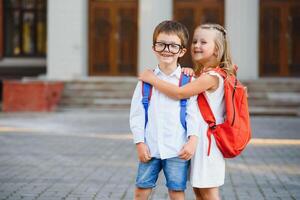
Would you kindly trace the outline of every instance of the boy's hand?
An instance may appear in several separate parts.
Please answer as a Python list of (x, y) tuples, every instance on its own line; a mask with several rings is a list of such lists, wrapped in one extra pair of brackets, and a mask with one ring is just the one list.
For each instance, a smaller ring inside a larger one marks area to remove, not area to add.
[(152, 84), (154, 83), (156, 77), (153, 72), (152, 70), (148, 69), (144, 70), (139, 76), (138, 79), (144, 82), (146, 82)]
[(149, 151), (148, 147), (145, 143), (141, 142), (139, 143), (137, 143), (136, 146), (137, 150), (138, 158), (141, 162), (147, 162), (151, 160), (150, 152)]
[(195, 76), (195, 73), (193, 69), (191, 68), (184, 68), (184, 67), (180, 70), (186, 75), (191, 76)]
[(179, 157), (182, 159), (186, 160), (190, 160), (194, 154), (196, 150), (198, 140), (197, 136), (191, 135), (193, 136), (190, 136), (188, 141), (183, 147), (179, 153)]

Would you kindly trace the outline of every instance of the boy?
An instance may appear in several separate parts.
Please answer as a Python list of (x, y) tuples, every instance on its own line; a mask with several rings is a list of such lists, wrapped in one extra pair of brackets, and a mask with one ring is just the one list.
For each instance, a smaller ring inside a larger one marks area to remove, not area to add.
[[(200, 129), (198, 119), (199, 112), (195, 97), (188, 99), (186, 110), (186, 120), (187, 132), (183, 127), (180, 121), (180, 101), (169, 98), (153, 88), (148, 110), (148, 121), (145, 125), (145, 111), (142, 102), (142, 83), (138, 82), (131, 102), (130, 119), (130, 124), (137, 150), (139, 160), (139, 164), (136, 182), (135, 199), (147, 200), (151, 192), (155, 185), (160, 171), (163, 170), (166, 180), (170, 198), (171, 200), (184, 199), (184, 190), (186, 189), (187, 173), (189, 165), (189, 160), (195, 152), (197, 141), (197, 133)], [(178, 59), (185, 54), (188, 37), (188, 32), (185, 26), (175, 21), (164, 21), (155, 28), (153, 35), (153, 49), (158, 61), (158, 65), (154, 71), (156, 76), (173, 84), (178, 85), (181, 74), (181, 68), (178, 63)]]

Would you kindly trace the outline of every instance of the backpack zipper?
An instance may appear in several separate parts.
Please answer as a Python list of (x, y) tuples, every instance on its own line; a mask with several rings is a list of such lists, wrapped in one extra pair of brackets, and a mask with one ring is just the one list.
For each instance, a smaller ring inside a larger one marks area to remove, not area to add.
[(236, 89), (237, 83), (237, 79), (235, 79), (234, 88), (234, 90), (232, 96), (233, 111), (234, 111), (233, 115), (233, 119), (231, 125), (232, 126), (233, 126), (235, 119), (235, 113), (236, 113), (234, 105), (234, 96)]

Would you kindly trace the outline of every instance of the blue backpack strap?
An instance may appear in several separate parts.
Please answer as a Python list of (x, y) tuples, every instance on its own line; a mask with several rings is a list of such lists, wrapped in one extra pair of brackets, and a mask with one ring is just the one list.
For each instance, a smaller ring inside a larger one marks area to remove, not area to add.
[(144, 107), (145, 113), (145, 123), (144, 127), (145, 129), (148, 121), (148, 109), (151, 97), (152, 91), (152, 85), (148, 84), (150, 83), (142, 82), (142, 103)]
[[(180, 102), (180, 120), (182, 125), (186, 132), (187, 132), (186, 119), (186, 112), (187, 100), (189, 99), (181, 99)], [(182, 72), (180, 79), (179, 85), (180, 87), (185, 85), (190, 82), (191, 78), (190, 76), (186, 75), (183, 73)]]

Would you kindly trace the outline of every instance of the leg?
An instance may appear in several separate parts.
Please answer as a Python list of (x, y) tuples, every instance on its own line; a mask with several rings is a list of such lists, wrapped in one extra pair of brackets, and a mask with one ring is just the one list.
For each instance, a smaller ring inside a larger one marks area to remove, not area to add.
[(153, 188), (155, 187), (158, 176), (160, 171), (162, 167), (160, 159), (152, 158), (149, 162), (145, 163), (141, 162), (139, 163), (137, 176), (136, 181), (135, 198), (133, 199), (138, 200), (147, 200), (149, 197)]
[(203, 200), (200, 192), (200, 188), (193, 188), (194, 193), (196, 197), (196, 200)]
[(186, 190), (187, 175), (188, 173), (189, 161), (184, 160), (177, 157), (174, 158), (166, 159), (162, 161), (162, 165), (164, 173), (166, 180), (166, 186), (168, 187), (169, 191), (169, 195), (171, 200), (184, 200), (185, 197), (184, 192), (185, 188)]
[(171, 200), (184, 200), (185, 198), (185, 196), (184, 191), (181, 191), (169, 190), (169, 196)]
[(196, 196), (200, 193), (201, 198), (203, 198), (200, 200), (220, 200), (219, 193), (219, 189), (218, 187), (214, 187), (212, 188), (194, 188), (194, 192), (195, 190), (196, 189), (198, 193), (197, 192), (197, 195), (195, 191)]
[(148, 200), (149, 197), (151, 193), (152, 189), (153, 188), (137, 188), (136, 187), (135, 192), (134, 200)]

